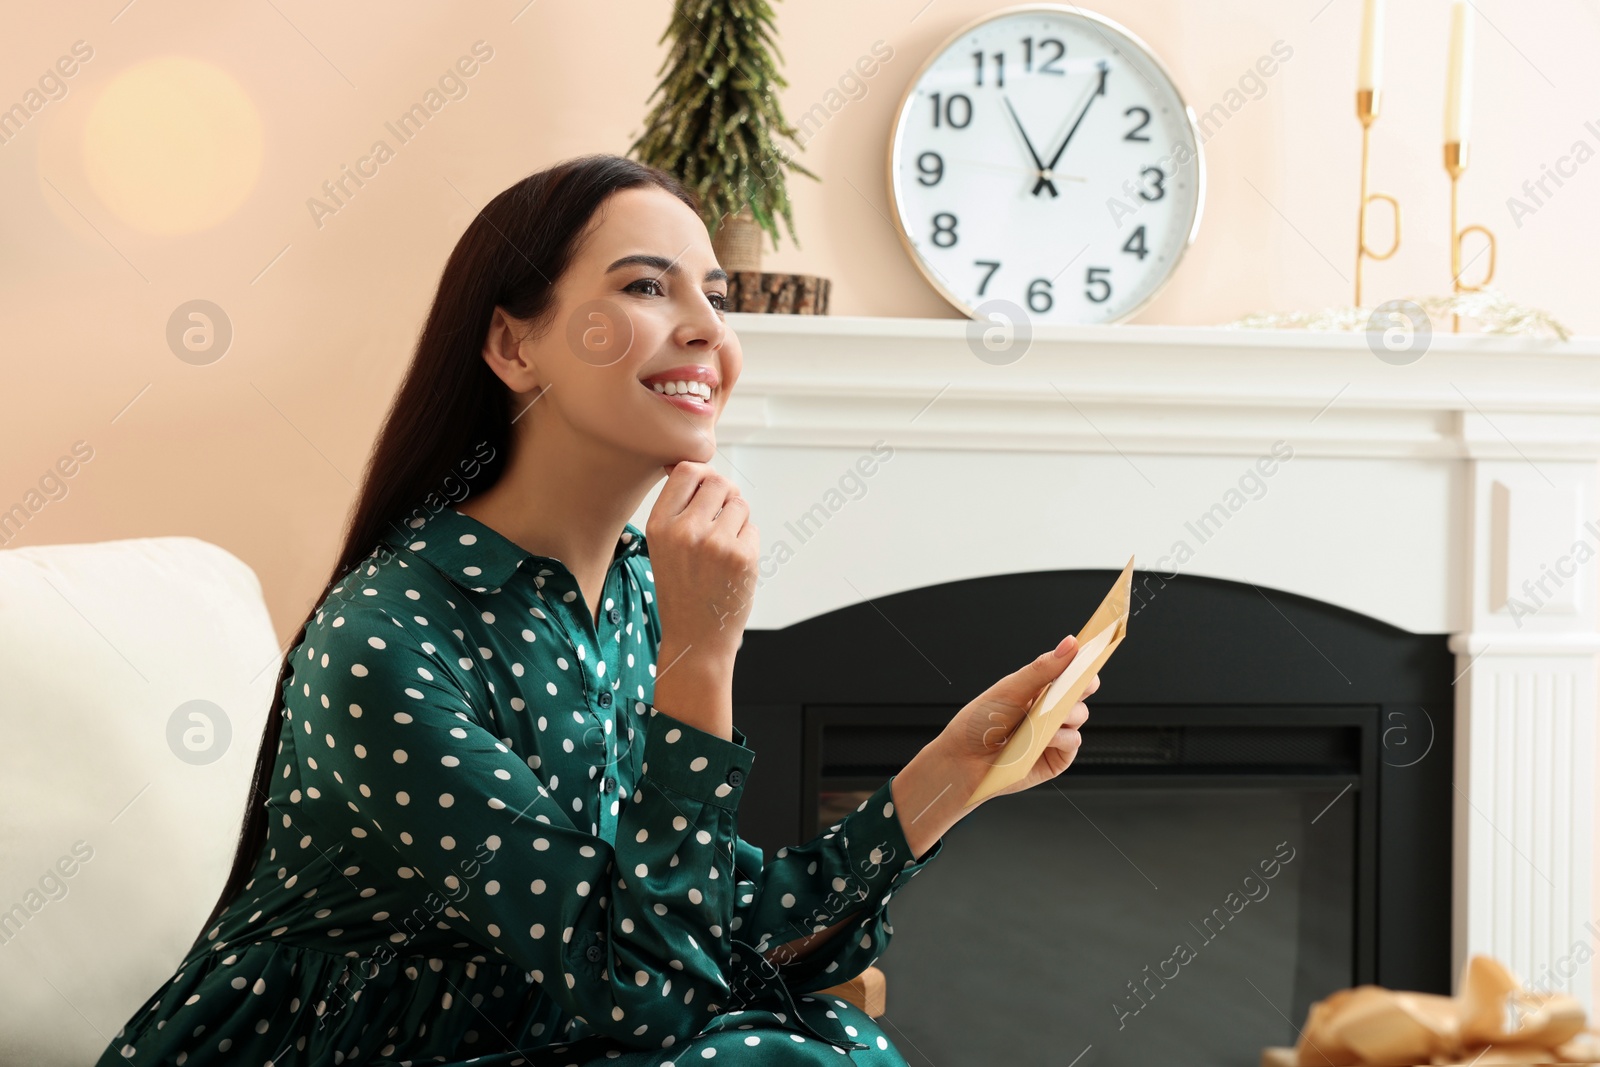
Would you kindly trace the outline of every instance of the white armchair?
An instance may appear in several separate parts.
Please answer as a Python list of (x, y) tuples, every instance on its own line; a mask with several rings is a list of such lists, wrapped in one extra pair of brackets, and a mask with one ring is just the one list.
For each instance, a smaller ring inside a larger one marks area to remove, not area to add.
[(173, 971), (194, 940), (226, 877), (244, 810), (249, 780), (278, 669), (278, 646), (257, 577), (244, 562), (216, 545), (189, 536), (0, 550), (0, 858), (0, 1063), (50, 1067), (91, 1063), (124, 1023)]

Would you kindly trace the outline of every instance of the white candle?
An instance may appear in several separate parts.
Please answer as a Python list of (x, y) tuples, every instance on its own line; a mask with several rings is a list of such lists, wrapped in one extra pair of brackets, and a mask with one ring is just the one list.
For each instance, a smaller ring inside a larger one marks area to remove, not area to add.
[(1358, 79), (1358, 89), (1376, 91), (1379, 87), (1383, 50), (1382, 30), (1383, 10), (1383, 0), (1363, 0), (1362, 30)]
[(1444, 120), (1444, 139), (1446, 143), (1467, 143), (1470, 116), (1473, 34), (1470, 5), (1466, 0), (1454, 0), (1451, 10), (1446, 102)]

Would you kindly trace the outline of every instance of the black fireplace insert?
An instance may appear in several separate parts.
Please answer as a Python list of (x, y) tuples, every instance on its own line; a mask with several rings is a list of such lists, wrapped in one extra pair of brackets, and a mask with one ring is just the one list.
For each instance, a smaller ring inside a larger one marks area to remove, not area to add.
[[(888, 977), (885, 1029), (914, 1066), (1014, 1065), (1255, 1064), (1264, 1045), (1292, 1045), (1311, 1001), (1360, 982), (1446, 994), (1449, 990), (1452, 657), (1444, 635), (1419, 635), (1295, 594), (1217, 579), (1135, 572), (1135, 606), (1127, 637), (1103, 672), (1075, 765), (1051, 783), (986, 803), (947, 834), (944, 853), (890, 904), (893, 938), (879, 965)], [(956, 581), (873, 599), (779, 630), (746, 632), (734, 678), (735, 719), (757, 754), (740, 809), (740, 834), (769, 851), (814, 836), (905, 765), (969, 699), (1082, 624), (1116, 576), (1116, 571), (1047, 571)]]

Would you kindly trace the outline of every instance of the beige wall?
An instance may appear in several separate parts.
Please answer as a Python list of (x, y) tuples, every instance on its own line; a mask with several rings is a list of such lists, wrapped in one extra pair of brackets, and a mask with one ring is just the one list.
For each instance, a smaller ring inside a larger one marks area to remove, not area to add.
[[(66, 95), (43, 106), (0, 150), (4, 203), (6, 370), (0, 508), (20, 502), (79, 440), (94, 452), (11, 545), (185, 533), (219, 541), (257, 568), (284, 636), (315, 599), (378, 419), (397, 382), (443, 260), (478, 205), (521, 175), (564, 157), (594, 150), (624, 151), (640, 127), (659, 63), (667, 2), (505, 3), (446, 13), (305, 5), (135, 5), (76, 8), (37, 9), (32, 25), (1, 39), (0, 106), (19, 101), (64, 56)], [(1221, 4), (1107, 1), (1097, 8), (1151, 43), (1198, 111), (1209, 109), (1280, 38), (1294, 56), (1206, 141), (1210, 187), (1200, 237), (1173, 282), (1136, 322), (1212, 324), (1261, 308), (1318, 307), (1349, 299), (1357, 127), (1352, 114), (1358, 3), (1239, 0)], [(882, 145), (901, 92), (930, 48), (986, 5), (974, 2), (792, 0), (777, 6), (791, 120), (812, 106), (880, 39), (894, 56), (808, 140), (800, 160), (825, 180), (791, 179), (802, 249), (783, 239), (767, 265), (832, 276), (836, 315), (953, 316), (921, 279), (886, 222)], [(1600, 146), (1600, 71), (1591, 58), (1600, 19), (1593, 4), (1556, 0), (1530, 8), (1480, 4), (1477, 145), (1464, 197), (1467, 213), (1501, 234), (1500, 284), (1588, 333), (1600, 331), (1600, 310), (1592, 299), (1600, 163), (1587, 163), (1520, 229), (1509, 219), (1504, 200), (1582, 137)], [(1446, 280), (1445, 185), (1439, 163), (1446, 3), (1390, 4), (1387, 110), (1376, 130), (1376, 183), (1405, 203), (1406, 243), (1396, 259), (1369, 267), (1370, 293), (1442, 292)], [(163, 335), (173, 309), (198, 297), (222, 306), (235, 331), (222, 360), (199, 367), (175, 359)], [(462, 56), (474, 73), (415, 139), (402, 145), (385, 128)], [(395, 152), (337, 213), (315, 219), (306, 202), (384, 138)], [(184, 90), (150, 108), (139, 67), (156, 59)], [(472, 45), (481, 39), (493, 57), (472, 66)]]

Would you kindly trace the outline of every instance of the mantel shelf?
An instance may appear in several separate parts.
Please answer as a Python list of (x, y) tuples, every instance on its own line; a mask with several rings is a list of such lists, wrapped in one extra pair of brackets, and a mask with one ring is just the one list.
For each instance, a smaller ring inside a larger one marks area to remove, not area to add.
[[(1236, 348), (1366, 350), (1365, 336), (1358, 332), (1293, 329), (1248, 329), (1220, 326), (1134, 325), (1037, 325), (1032, 329), (1034, 342), (1049, 345), (1068, 343), (1116, 346), (1168, 346), (1188, 348)], [(955, 317), (931, 318), (871, 316), (830, 316), (762, 314), (730, 312), (726, 320), (740, 335), (788, 335), (807, 338), (860, 338), (962, 340), (971, 320)], [(1434, 351), (1500, 353), (1548, 352), (1600, 360), (1600, 335), (1575, 335), (1568, 340), (1466, 333), (1457, 334), (1434, 332), (1431, 343)]]
[(731, 313), (726, 320), (741, 340), (744, 366), (718, 430), (720, 442), (857, 447), (885, 435), (908, 447), (1093, 451), (1115, 448), (1154, 452), (1258, 452), (1260, 439), (1291, 433), (1308, 454), (1445, 458), (1523, 455), (1556, 459), (1600, 457), (1600, 336), (1549, 339), (1436, 332), (1422, 358), (1400, 366), (1377, 358), (1363, 333), (1176, 326), (1047, 326), (1036, 329), (1023, 356), (1003, 365), (979, 359), (965, 319), (793, 316)]

